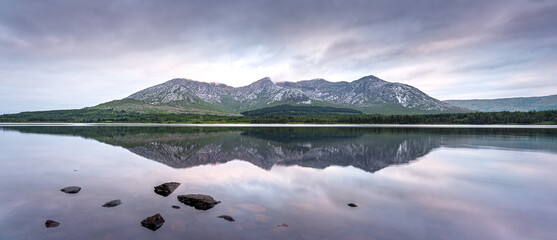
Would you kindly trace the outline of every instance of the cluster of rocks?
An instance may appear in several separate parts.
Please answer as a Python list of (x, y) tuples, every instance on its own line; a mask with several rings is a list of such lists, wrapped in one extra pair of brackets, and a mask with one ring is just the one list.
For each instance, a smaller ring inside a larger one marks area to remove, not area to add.
[[(212, 208), (221, 202), (208, 195), (202, 194), (188, 194), (184, 195), (178, 195), (177, 200), (182, 203), (198, 210), (206, 211)], [(142, 226), (151, 230), (155, 231), (163, 225), (165, 221), (160, 213), (156, 213), (155, 215), (148, 217), (141, 221)], [(154, 187), (154, 192), (164, 197), (171, 195), (181, 184), (176, 182), (168, 182)], [(70, 186), (61, 189), (62, 192), (69, 194), (77, 194), (81, 189), (81, 187), (75, 186)], [(101, 206), (108, 208), (115, 207), (122, 204), (121, 199), (116, 199), (107, 202)], [(50, 219), (45, 222), (46, 228), (58, 227), (61, 223)], [(230, 222), (235, 222), (234, 218), (228, 215), (221, 215), (217, 217)], [(277, 227), (289, 227), (285, 222), (281, 224), (277, 225)], [(357, 207), (357, 205), (353, 203), (348, 203), (348, 207)], [(180, 206), (174, 205), (171, 208), (180, 209)]]
[[(187, 194), (177, 196), (178, 201), (183, 203), (188, 206), (194, 207), (196, 209), (205, 211), (210, 209), (221, 202), (216, 200), (212, 197), (208, 195), (200, 194)], [(163, 225), (165, 221), (161, 214), (158, 213), (154, 215), (146, 218), (141, 222), (142, 226), (154, 231), (158, 229)], [(155, 187), (154, 188), (154, 192), (164, 197), (171, 195), (180, 185), (180, 183), (174, 182), (167, 182)], [(235, 221), (231, 216), (223, 215), (218, 218), (223, 218), (228, 221)], [(171, 208), (180, 209), (180, 206), (174, 205)]]
[[(64, 188), (60, 189), (60, 191), (68, 194), (76, 194), (80, 192), (81, 191), (81, 187), (77, 186), (69, 186)], [(107, 202), (102, 205), (102, 207), (111, 208), (111, 207), (115, 207), (122, 204), (122, 202), (120, 199), (116, 199)], [(58, 227), (61, 223), (56, 221), (49, 219), (45, 221), (45, 227), (47, 228), (51, 228)]]
[[(178, 201), (183, 203), (196, 209), (205, 211), (210, 209), (221, 202), (208, 195), (200, 194), (187, 194), (177, 196)], [(158, 229), (163, 225), (165, 221), (161, 214), (158, 213), (154, 215), (146, 218), (141, 223), (142, 226), (154, 231)], [(176, 182), (168, 182), (154, 187), (154, 192), (164, 197), (171, 195), (181, 184)], [(68, 186), (59, 190), (68, 194), (76, 194), (81, 191), (81, 187), (75, 186)], [(108, 208), (115, 207), (122, 204), (122, 202), (119, 198), (105, 203), (101, 206)], [(53, 228), (59, 226), (60, 222), (49, 219), (45, 223), (46, 228)], [(218, 217), (231, 222), (235, 221), (233, 218), (227, 215), (222, 215)], [(178, 209), (181, 207), (173, 204), (172, 208)]]

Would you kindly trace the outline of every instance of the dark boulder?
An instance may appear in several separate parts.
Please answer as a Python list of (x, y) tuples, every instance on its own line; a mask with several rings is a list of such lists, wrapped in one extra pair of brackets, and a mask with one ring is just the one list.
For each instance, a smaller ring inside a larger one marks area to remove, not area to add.
[(141, 223), (142, 226), (154, 231), (158, 229), (163, 225), (165, 221), (162, 216), (158, 213), (154, 215), (143, 220)]
[(174, 205), (171, 207), (175, 209), (180, 209), (180, 206)]
[(46, 228), (50, 228), (57, 227), (61, 224), (59, 222), (51, 220), (47, 220), (45, 223)]
[(206, 210), (210, 209), (220, 202), (221, 201), (217, 201), (210, 196), (201, 194), (188, 194), (186, 195), (180, 195), (177, 197), (179, 201), (187, 205), (199, 210)]
[(284, 223), (277, 225), (277, 227), (287, 227), (289, 226), (285, 223)]
[(222, 216), (218, 216), (218, 218), (222, 218), (230, 222), (234, 222), (236, 220), (230, 216), (226, 215), (220, 215)]
[(347, 205), (351, 207), (357, 207), (357, 205), (353, 203), (348, 203)]
[(117, 206), (121, 204), (122, 204), (120, 199), (115, 199), (117, 200), (112, 200), (102, 205), (102, 207), (106, 207), (108, 208)]
[(166, 197), (173, 193), (174, 190), (180, 186), (180, 183), (174, 182), (168, 182), (155, 187), (154, 188), (154, 192), (162, 196)]
[(79, 192), (81, 189), (81, 187), (75, 186), (68, 186), (70, 187), (66, 187), (62, 189), (59, 190), (65, 193), (71, 194), (75, 194)]

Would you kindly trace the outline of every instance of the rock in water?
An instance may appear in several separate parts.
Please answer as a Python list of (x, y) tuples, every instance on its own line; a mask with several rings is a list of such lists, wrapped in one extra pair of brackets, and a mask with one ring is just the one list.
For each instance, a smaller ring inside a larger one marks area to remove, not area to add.
[(357, 207), (357, 205), (353, 203), (350, 203), (346, 205), (349, 205), (347, 206), (353, 207)]
[(81, 187), (75, 186), (68, 186), (70, 187), (66, 187), (60, 190), (60, 191), (70, 194), (74, 194), (78, 193), (81, 189)]
[(153, 231), (157, 230), (159, 228), (163, 225), (165, 221), (162, 216), (158, 213), (154, 215), (143, 220), (141, 223), (142, 226), (147, 228)]
[(59, 226), (60, 224), (59, 222), (51, 220), (47, 220), (45, 223), (46, 228), (51, 228)]
[(284, 223), (277, 225), (277, 227), (287, 227), (289, 226), (285, 223)]
[(176, 209), (180, 209), (180, 206), (172, 205), (172, 208)]
[(218, 216), (218, 218), (222, 218), (230, 222), (232, 222), (236, 220), (230, 216), (226, 215), (220, 215), (222, 216)]
[(106, 208), (113, 207), (117, 206), (121, 204), (121, 200), (119, 199), (115, 199), (117, 200), (112, 200), (102, 205), (102, 207), (108, 207)]
[(176, 188), (180, 186), (180, 183), (174, 182), (168, 182), (155, 187), (154, 188), (154, 192), (162, 196), (166, 197), (170, 195)]
[(180, 195), (177, 197), (179, 201), (187, 205), (199, 210), (207, 210), (213, 207), (221, 201), (217, 201), (210, 196), (201, 194), (188, 194), (186, 195)]

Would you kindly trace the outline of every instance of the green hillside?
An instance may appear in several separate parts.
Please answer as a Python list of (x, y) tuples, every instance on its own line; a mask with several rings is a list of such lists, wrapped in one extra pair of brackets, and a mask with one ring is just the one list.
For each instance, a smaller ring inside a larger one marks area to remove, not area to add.
[(241, 114), (245, 116), (256, 116), (279, 115), (327, 115), (350, 114), (361, 114), (364, 112), (348, 108), (325, 107), (323, 106), (308, 106), (292, 105), (284, 104), (281, 105), (242, 112)]
[(526, 112), (527, 111), (532, 111), (557, 110), (557, 95), (549, 95), (551, 96), (535, 97), (504, 98), (498, 99), (485, 99), (463, 100), (448, 100), (444, 102), (446, 102), (456, 106), (484, 112), (516, 111)]

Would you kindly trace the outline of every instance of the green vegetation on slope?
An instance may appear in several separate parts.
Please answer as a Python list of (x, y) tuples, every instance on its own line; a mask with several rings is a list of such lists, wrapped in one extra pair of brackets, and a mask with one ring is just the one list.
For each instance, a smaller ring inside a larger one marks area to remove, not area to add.
[(116, 100), (100, 104), (90, 108), (93, 109), (100, 109), (120, 111), (133, 112), (145, 114), (165, 114), (169, 113), (182, 114), (195, 114), (234, 115), (239, 115), (218, 107), (210, 104), (201, 100), (196, 104), (185, 104), (182, 102), (174, 102), (162, 104), (150, 104), (143, 101), (132, 99), (124, 99), (120, 100)]
[(350, 114), (362, 114), (363, 112), (356, 110), (348, 108), (325, 107), (323, 106), (304, 106), (283, 104), (281, 105), (242, 112), (243, 116), (249, 116), (253, 117), (275, 115), (286, 115), (290, 116), (305, 115), (327, 115)]
[(315, 115), (274, 115), (252, 116), (230, 116), (164, 113), (141, 113), (121, 111), (110, 109), (101, 109), (83, 108), (85, 109), (32, 112), (25, 112), (17, 114), (10, 114), (0, 115), (0, 122), (64, 122), (87, 123), (208, 123), (331, 123), (358, 124), (557, 124), (557, 110), (534, 112), (483, 112), (448, 114), (412, 115), (381, 115), (359, 114)]
[(557, 95), (549, 95), (551, 96), (535, 97), (524, 97), (512, 98), (490, 99), (461, 100), (446, 100), (445, 102), (452, 104), (456, 106), (462, 107), (479, 111), (488, 112), (513, 111), (534, 111), (557, 110)]

